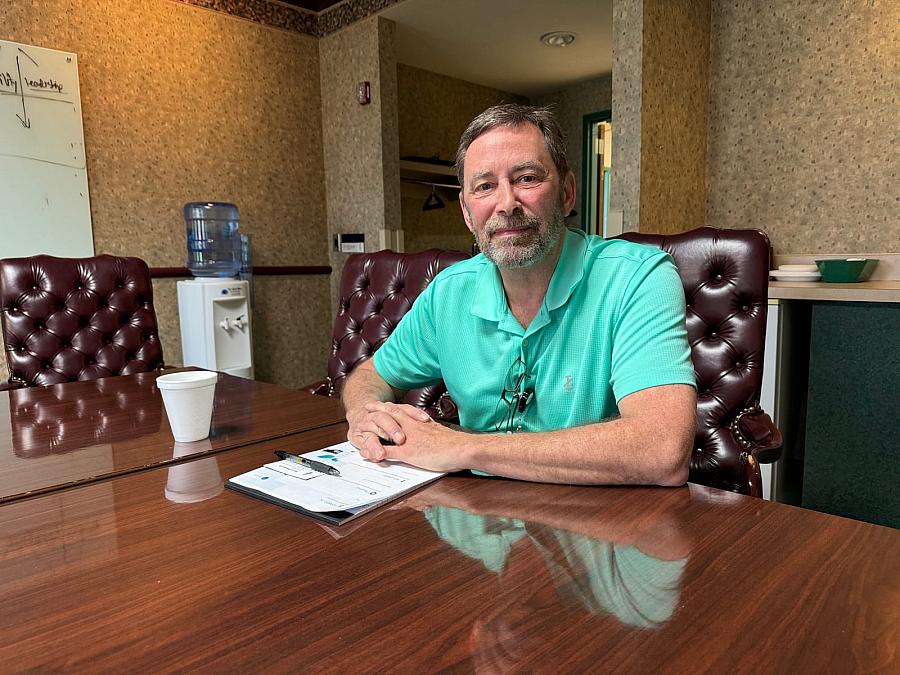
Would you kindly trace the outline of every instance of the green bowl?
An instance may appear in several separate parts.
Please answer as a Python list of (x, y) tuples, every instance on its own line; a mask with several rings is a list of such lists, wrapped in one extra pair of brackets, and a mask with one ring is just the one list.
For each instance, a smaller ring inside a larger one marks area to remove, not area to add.
[(846, 258), (848, 259), (824, 259), (815, 261), (820, 273), (823, 282), (834, 283), (850, 283), (866, 281), (871, 275), (878, 262), (878, 259)]

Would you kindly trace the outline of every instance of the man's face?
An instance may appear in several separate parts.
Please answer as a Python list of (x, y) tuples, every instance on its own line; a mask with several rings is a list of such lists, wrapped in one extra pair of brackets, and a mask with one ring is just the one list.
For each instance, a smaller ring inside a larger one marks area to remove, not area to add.
[(501, 268), (510, 269), (529, 267), (540, 262), (557, 247), (564, 224), (563, 219), (574, 203), (574, 178), (570, 172), (561, 181), (539, 128), (528, 124), (516, 127), (498, 127), (479, 136), (469, 147), (465, 155), (464, 178), (460, 199), (466, 223), (485, 256)]

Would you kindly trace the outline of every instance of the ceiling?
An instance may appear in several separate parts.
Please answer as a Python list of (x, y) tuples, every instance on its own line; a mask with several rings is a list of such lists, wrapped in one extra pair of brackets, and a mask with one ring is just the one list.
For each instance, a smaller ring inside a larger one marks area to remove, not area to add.
[[(406, 0), (384, 10), (379, 14), (397, 23), (396, 46), (399, 62), (471, 82), (526, 96), (555, 91), (575, 83), (610, 73), (612, 69), (612, 0)], [(543, 33), (561, 30), (576, 33), (576, 41), (564, 48), (549, 48), (538, 40)]]
[(285, 4), (315, 12), (320, 12), (340, 2), (342, 0), (279, 0)]

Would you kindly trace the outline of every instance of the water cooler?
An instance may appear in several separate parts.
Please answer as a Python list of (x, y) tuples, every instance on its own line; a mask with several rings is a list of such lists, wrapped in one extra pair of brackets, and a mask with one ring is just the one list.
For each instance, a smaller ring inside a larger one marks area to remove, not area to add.
[(184, 365), (219, 371), (232, 375), (252, 379), (253, 375), (249, 282), (236, 278), (241, 270), (242, 250), (241, 239), (238, 229), (239, 218), (237, 206), (218, 202), (187, 203), (183, 209), (187, 229), (188, 267), (195, 278), (177, 283), (177, 291)]

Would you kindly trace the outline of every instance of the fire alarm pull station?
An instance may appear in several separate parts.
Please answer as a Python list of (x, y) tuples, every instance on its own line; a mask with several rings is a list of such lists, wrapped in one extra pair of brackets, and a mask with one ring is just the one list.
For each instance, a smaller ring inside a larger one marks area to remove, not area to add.
[(371, 90), (369, 81), (360, 81), (357, 86), (357, 98), (360, 105), (368, 105), (371, 101)]

